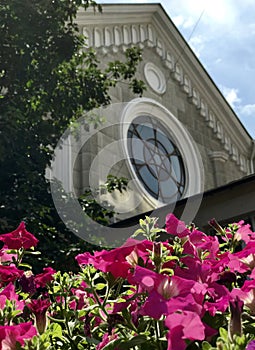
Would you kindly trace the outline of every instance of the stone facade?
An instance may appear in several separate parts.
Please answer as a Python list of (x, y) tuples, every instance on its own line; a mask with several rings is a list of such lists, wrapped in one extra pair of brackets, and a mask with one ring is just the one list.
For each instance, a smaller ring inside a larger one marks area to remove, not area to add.
[(182, 197), (187, 197), (234, 181), (252, 173), (254, 168), (254, 163), (251, 156), (254, 148), (252, 140), (224, 98), (163, 9), (159, 4), (141, 5), (112, 5), (103, 5), (103, 14), (80, 11), (77, 19), (80, 30), (87, 38), (88, 45), (97, 51), (97, 56), (102, 65), (109, 61), (124, 60), (124, 53), (127, 47), (137, 45), (143, 49), (143, 61), (139, 64), (138, 77), (146, 83), (147, 89), (142, 98), (136, 98), (124, 82), (111, 90), (112, 105), (94, 112), (106, 120), (104, 125), (81, 148), (74, 165), (73, 173), (75, 192), (80, 195), (87, 187), (97, 187), (105, 181), (106, 174), (126, 177), (131, 180), (137, 180), (125, 195), (115, 193), (111, 196), (101, 193), (100, 199), (109, 201), (119, 213), (118, 218), (122, 219), (142, 212), (151, 210), (163, 204), (153, 198), (139, 182), (128, 157), (128, 152), (125, 143), (128, 127), (136, 116), (148, 114), (164, 123), (172, 140), (179, 149), (184, 160), (186, 183)]

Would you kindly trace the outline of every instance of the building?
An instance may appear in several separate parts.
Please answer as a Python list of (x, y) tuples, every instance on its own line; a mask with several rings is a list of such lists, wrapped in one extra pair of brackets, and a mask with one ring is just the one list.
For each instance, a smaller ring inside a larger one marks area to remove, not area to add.
[[(139, 46), (143, 51), (143, 59), (138, 68), (138, 77), (146, 82), (147, 88), (142, 98), (135, 96), (125, 83), (111, 90), (112, 105), (94, 112), (107, 121), (96, 132), (93, 131), (77, 149), (73, 170), (74, 189), (77, 195), (82, 194), (87, 187), (99, 188), (109, 174), (130, 179), (128, 192), (121, 194), (117, 192), (110, 195), (99, 191), (99, 200), (109, 202), (118, 213), (116, 217), (118, 221), (160, 208), (163, 214), (165, 208), (174, 210), (175, 203), (186, 203), (191, 198), (197, 198), (196, 205), (191, 204), (186, 220), (195, 218), (201, 204), (203, 193), (216, 195), (220, 192), (219, 188), (228, 188), (228, 184), (241, 183), (242, 179), (254, 173), (254, 159), (255, 153), (254, 142), (234, 112), (160, 4), (103, 4), (103, 13), (96, 13), (92, 11), (80, 11), (76, 20), (82, 33), (86, 36), (88, 46), (95, 49), (102, 67), (109, 61), (125, 59), (125, 50), (131, 46)], [(230, 213), (228, 217), (236, 217)]]

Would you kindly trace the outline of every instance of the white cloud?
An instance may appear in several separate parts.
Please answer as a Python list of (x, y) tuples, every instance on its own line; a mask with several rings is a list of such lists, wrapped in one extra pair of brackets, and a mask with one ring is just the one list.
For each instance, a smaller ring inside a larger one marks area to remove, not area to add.
[(189, 17), (190, 18), (185, 18), (185, 17), (181, 15), (177, 15), (177, 16), (172, 17), (172, 20), (177, 27), (181, 27), (185, 29), (187, 29), (193, 27), (195, 23), (194, 24), (194, 19), (193, 19)]
[(196, 36), (195, 36), (190, 39), (189, 44), (192, 49), (198, 58), (199, 58), (202, 51), (204, 47), (204, 38), (200, 35)]
[(222, 62), (222, 58), (218, 58), (215, 60), (215, 64), (220, 64)]
[(239, 110), (241, 114), (248, 116), (254, 116), (255, 118), (255, 104), (246, 104), (248, 105), (241, 106)]
[(227, 101), (231, 106), (231, 107), (236, 108), (239, 103), (240, 105), (241, 100), (238, 96), (238, 89), (225, 87), (223, 86), (221, 86), (219, 87)]
[(181, 15), (176, 16), (172, 17), (172, 20), (177, 27), (182, 26), (184, 22), (184, 17)]
[[(199, 16), (203, 13), (202, 20), (207, 22), (208, 20), (211, 21), (216, 22), (225, 26), (233, 23), (238, 15), (238, 4), (236, 4), (231, 0), (216, 0), (212, 1), (204, 0), (178, 0), (178, 10), (183, 12), (181, 12), (184, 17), (191, 17), (194, 19), (198, 20)], [(176, 2), (170, 0), (169, 9), (171, 5), (176, 8)], [(166, 1), (161, 1), (166, 5)]]
[(248, 25), (248, 30), (251, 35), (255, 35), (255, 23), (252, 23)]

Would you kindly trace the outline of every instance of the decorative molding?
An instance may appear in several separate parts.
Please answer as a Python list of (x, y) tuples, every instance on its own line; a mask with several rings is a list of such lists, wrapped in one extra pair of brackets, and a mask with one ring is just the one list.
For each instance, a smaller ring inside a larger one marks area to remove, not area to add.
[(225, 163), (229, 158), (228, 154), (225, 153), (227, 152), (221, 151), (216, 151), (209, 153), (209, 157), (214, 161), (219, 161), (217, 162)]
[(159, 94), (163, 94), (166, 90), (166, 80), (164, 75), (160, 69), (154, 64), (151, 62), (147, 62), (144, 67), (144, 73), (146, 80), (148, 84), (151, 88), (153, 90), (157, 93)]
[[(176, 54), (173, 53), (170, 47), (167, 47), (165, 42), (155, 28), (151, 23), (133, 24), (120, 24), (116, 25), (107, 23), (107, 26), (96, 24), (98, 25), (89, 24), (89, 26), (82, 26), (82, 32), (87, 38), (87, 45), (93, 47), (104, 55), (111, 51), (115, 54), (119, 51), (125, 51), (127, 47), (134, 45), (142, 47), (147, 47), (154, 48), (156, 53), (162, 60), (163, 65), (170, 71), (174, 80), (179, 84), (189, 100), (199, 111), (199, 113), (204, 120), (208, 128), (212, 129), (215, 134), (217, 139), (220, 140), (224, 148), (234, 162), (239, 165), (241, 171), (245, 173), (249, 172), (248, 158), (244, 156), (237, 146), (235, 142), (231, 139), (222, 123), (216, 115), (217, 114), (210, 105), (204, 96), (205, 94), (198, 89), (197, 86), (193, 86), (192, 80), (188, 74), (177, 60)], [(148, 82), (152, 88), (151, 84)]]

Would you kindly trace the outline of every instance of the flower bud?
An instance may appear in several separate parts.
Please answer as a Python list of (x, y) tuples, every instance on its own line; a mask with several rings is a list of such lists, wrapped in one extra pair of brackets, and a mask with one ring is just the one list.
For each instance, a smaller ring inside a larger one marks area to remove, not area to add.
[(241, 319), (243, 308), (244, 303), (238, 298), (240, 297), (236, 297), (235, 300), (233, 300), (229, 302), (230, 312), (230, 317), (229, 325), (228, 329), (229, 337), (232, 341), (234, 335), (241, 335), (242, 333), (242, 323)]
[(223, 235), (225, 234), (224, 230), (219, 224), (214, 217), (213, 220), (212, 218), (209, 222), (209, 225), (213, 227), (216, 231), (217, 232), (222, 235)]
[(36, 299), (38, 300), (33, 299), (29, 305), (28, 303), (28, 306), (35, 316), (36, 322), (36, 326), (39, 333), (39, 334), (43, 334), (47, 326), (47, 322), (46, 313), (47, 310), (51, 304), (51, 302), (47, 299)]

